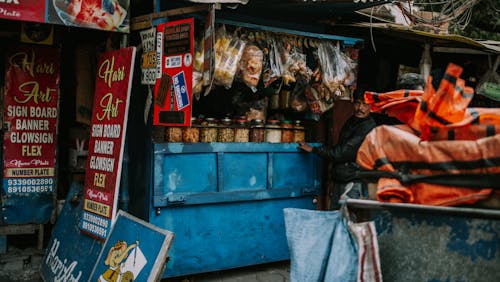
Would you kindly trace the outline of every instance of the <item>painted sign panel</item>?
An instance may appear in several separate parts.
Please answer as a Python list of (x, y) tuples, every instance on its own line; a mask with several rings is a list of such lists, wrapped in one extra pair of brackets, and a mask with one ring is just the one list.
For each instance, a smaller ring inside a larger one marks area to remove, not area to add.
[(100, 254), (89, 281), (97, 281), (101, 282), (112, 281), (159, 281), (163, 272), (167, 257), (167, 254), (174, 237), (172, 232), (159, 228), (120, 210), (110, 235), (105, 244)]
[(122, 32), (129, 32), (129, 8), (130, 0), (44, 0), (2, 0), (0, 3), (0, 18), (12, 20), (25, 21), (63, 25)]
[(194, 41), (193, 18), (169, 22), (162, 24), (157, 27), (158, 34), (157, 38), (163, 39), (160, 43), (159, 49), (161, 50), (161, 77), (156, 80), (155, 89), (154, 93), (155, 97), (153, 119), (153, 124), (157, 125), (178, 126), (190, 126), (191, 122), (192, 104), (192, 82)]
[(140, 31), (141, 41), (142, 39), (142, 49), (143, 51), (141, 61), (141, 69), (142, 71), (141, 84), (148, 85), (154, 85), (156, 81), (157, 76), (156, 49), (156, 42), (155, 44), (156, 36), (156, 28), (151, 28), (151, 29)]
[(100, 57), (97, 67), (97, 71), (89, 146), (86, 168), (83, 213), (80, 227), (84, 232), (102, 239), (106, 238), (116, 215), (117, 203), (119, 188), (128, 113), (131, 87), (136, 48), (131, 47), (123, 49), (105, 52)]
[(55, 186), (55, 163), (57, 136), (56, 132), (58, 116), (60, 56), (59, 49), (24, 45), (12, 47), (6, 51), (6, 81), (5, 102), (3, 114), (5, 130), (3, 144), (3, 192), (7, 195), (29, 195), (54, 192)]
[(49, 0), (47, 4), (49, 7), (47, 18), (47, 23), (60, 24), (70, 26), (74, 26), (122, 32), (129, 32), (129, 8), (130, 0)]
[(4, 0), (0, 2), (0, 18), (22, 21), (45, 22), (46, 8), (46, 1), (34, 0)]
[(78, 224), (82, 216), (82, 203), (83, 185), (79, 183), (74, 182), (71, 186), (60, 214), (59, 214), (55, 225), (43, 259), (40, 266), (40, 275), (44, 281), (87, 281), (91, 274), (91, 271), (103, 246), (103, 242), (80, 232), (78, 228)]

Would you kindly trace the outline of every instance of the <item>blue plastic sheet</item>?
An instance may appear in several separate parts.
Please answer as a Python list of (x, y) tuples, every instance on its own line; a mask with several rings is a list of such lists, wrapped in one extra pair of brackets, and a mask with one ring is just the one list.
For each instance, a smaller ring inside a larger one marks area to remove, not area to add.
[(357, 243), (349, 231), (347, 220), (340, 211), (322, 211), (291, 208), (284, 208), (284, 216), (286, 233), (290, 254), (291, 267), (290, 272), (290, 279), (292, 282), (339, 281), (357, 281), (358, 259)]

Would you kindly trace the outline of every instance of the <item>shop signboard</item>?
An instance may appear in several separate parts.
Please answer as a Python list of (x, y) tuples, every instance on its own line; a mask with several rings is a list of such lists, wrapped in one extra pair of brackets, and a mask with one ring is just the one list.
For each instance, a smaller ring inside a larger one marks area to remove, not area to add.
[(125, 212), (120, 210), (109, 237), (106, 241), (98, 258), (89, 281), (97, 281), (101, 282), (110, 281), (159, 281), (164, 270), (168, 252), (174, 237), (173, 233), (148, 223)]
[(129, 32), (129, 11), (130, 0), (108, 0), (104, 1), (98, 0), (83, 1), (79, 0), (4, 0), (0, 2), (0, 18), (12, 20), (54, 24), (89, 28), (121, 32)]
[(82, 233), (78, 228), (78, 224), (82, 216), (82, 200), (83, 184), (74, 181), (71, 186), (61, 211), (57, 218), (56, 223), (51, 233), (51, 237), (40, 265), (40, 275), (44, 281), (87, 281), (91, 274), (92, 268), (95, 264), (97, 258), (103, 247), (103, 242), (97, 239)]
[(116, 217), (118, 197), (128, 114), (132, 79), (136, 48), (130, 47), (118, 50), (108, 51), (100, 56), (97, 67), (93, 110), (88, 149), (88, 154), (85, 173), (83, 215), (79, 226), (83, 232), (103, 240), (109, 235), (109, 231)]
[(157, 26), (158, 37), (161, 53), (161, 77), (156, 80), (154, 95), (153, 125), (178, 126), (190, 126), (191, 122), (192, 104), (192, 83), (194, 40), (194, 26), (192, 18), (169, 22)]
[(26, 45), (16, 45), (6, 49), (6, 83), (3, 114), (3, 180), (2, 193), (5, 197), (2, 202), (3, 220), (10, 224), (39, 223), (46, 222), (50, 217), (53, 207), (53, 196), (55, 192), (55, 165), (57, 142), (57, 124), (58, 118), (60, 53), (58, 48)]

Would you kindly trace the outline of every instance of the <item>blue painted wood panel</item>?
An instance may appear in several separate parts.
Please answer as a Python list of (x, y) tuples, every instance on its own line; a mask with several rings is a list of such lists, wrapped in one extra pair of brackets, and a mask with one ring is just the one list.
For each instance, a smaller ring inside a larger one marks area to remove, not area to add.
[(173, 277), (285, 260), (289, 258), (288, 249), (284, 226), (283, 208), (292, 208), (317, 209), (312, 200), (321, 190), (321, 159), (314, 155), (300, 151), (295, 144), (247, 143), (198, 143), (192, 144), (174, 143), (154, 144), (154, 176), (153, 197), (148, 222), (175, 233), (164, 277)]
[(379, 243), (382, 272), (385, 281), (500, 281), (500, 219), (482, 218), (468, 216), (416, 212), (395, 210), (393, 211), (372, 211), (372, 217), (376, 224)]

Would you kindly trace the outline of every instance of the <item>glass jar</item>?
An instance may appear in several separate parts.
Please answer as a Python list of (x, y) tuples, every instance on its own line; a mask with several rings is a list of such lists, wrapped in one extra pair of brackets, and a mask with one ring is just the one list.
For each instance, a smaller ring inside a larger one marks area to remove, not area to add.
[(158, 143), (160, 143), (165, 142), (166, 136), (166, 128), (163, 126), (153, 126), (152, 129), (152, 138), (153, 142)]
[(249, 129), (247, 121), (245, 119), (241, 119), (237, 121), (237, 125), (234, 130), (234, 142), (249, 142)]
[(182, 142), (182, 135), (183, 137), (182, 131), (182, 127), (167, 127), (166, 130), (166, 134), (165, 138), (167, 142)]
[(235, 134), (234, 129), (232, 126), (232, 122), (230, 118), (224, 118), (221, 122), (221, 124), (218, 129), (217, 137), (217, 141), (220, 142), (234, 142), (234, 138)]
[(278, 120), (268, 120), (267, 124), (266, 125), (266, 139), (265, 137), (266, 142), (275, 143), (280, 143), (281, 141), (281, 129)]
[(279, 109), (280, 105), (280, 95), (279, 90), (275, 90), (271, 96), (270, 101), (270, 109), (276, 110)]
[(182, 134), (182, 136), (183, 142), (188, 143), (194, 143), (199, 142), (199, 127), (197, 123), (197, 119), (193, 116), (191, 119), (191, 126), (189, 127), (184, 127)]
[(217, 121), (213, 118), (206, 118), (202, 123), (200, 129), (200, 142), (216, 142), (217, 140)]
[(283, 120), (281, 123), (281, 142), (286, 143), (292, 143), (294, 139), (294, 135), (293, 126), (292, 122), (288, 120)]
[(294, 132), (293, 136), (294, 142), (304, 142), (305, 140), (305, 129), (302, 125), (300, 120), (296, 120), (294, 125), (293, 134)]
[(280, 109), (285, 110), (289, 108), (290, 99), (290, 95), (291, 91), (287, 89), (282, 89), (280, 93)]
[(265, 129), (264, 124), (262, 120), (257, 119), (252, 121), (251, 126), (250, 132), (250, 136), (249, 138), (250, 142), (265, 142)]

